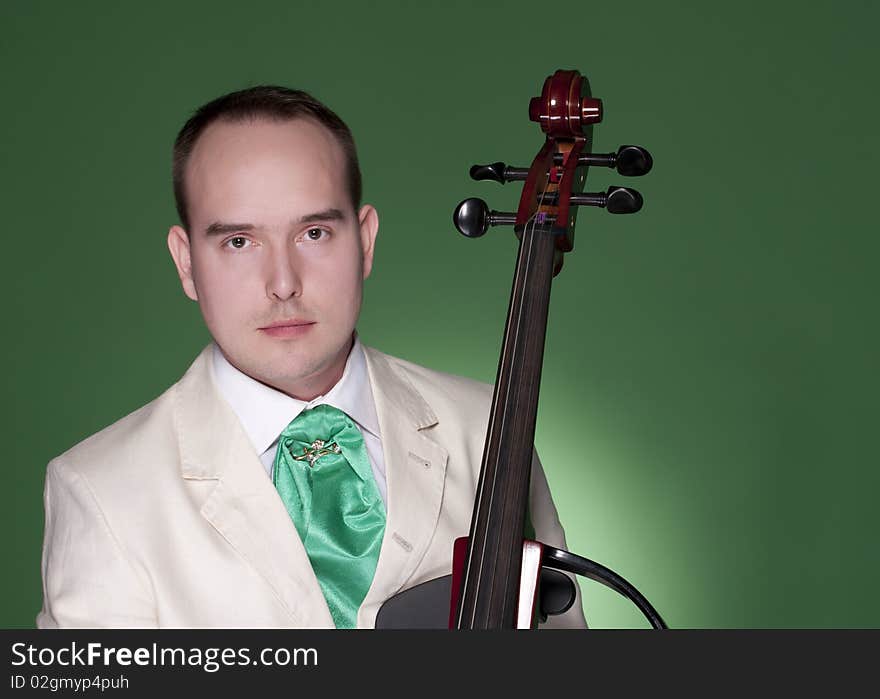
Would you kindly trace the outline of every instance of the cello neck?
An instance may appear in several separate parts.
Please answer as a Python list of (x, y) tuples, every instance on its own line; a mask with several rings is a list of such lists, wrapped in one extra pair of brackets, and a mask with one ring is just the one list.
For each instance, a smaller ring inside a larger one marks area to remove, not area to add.
[(525, 516), (527, 506), (537, 411), (551, 284), (556, 256), (555, 243), (548, 226), (528, 225), (522, 233), (495, 387), (471, 525), (469, 549), (465, 564), (457, 623), (459, 629), (516, 628), (516, 621)]

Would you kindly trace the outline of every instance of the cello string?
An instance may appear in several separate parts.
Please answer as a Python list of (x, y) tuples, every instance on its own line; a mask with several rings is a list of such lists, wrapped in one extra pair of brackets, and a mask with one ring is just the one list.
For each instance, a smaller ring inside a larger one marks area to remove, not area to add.
[[(523, 236), (529, 236), (526, 248), (519, 257), (519, 262), (516, 277), (524, 285), (520, 277), (523, 270), (529, 270), (538, 240), (536, 233), (540, 213), (539, 209), (544, 206), (544, 202), (552, 184), (548, 172), (543, 190), (539, 196), (535, 212), (528, 218), (524, 226)], [(512, 364), (516, 363), (516, 350), (519, 346), (519, 340), (522, 329), (522, 317), (523, 307), (521, 294), (516, 310), (516, 316), (511, 333), (505, 335), (505, 344), (502, 350), (502, 363), (508, 356), (508, 341), (512, 341), (514, 355), (508, 360)], [(488, 520), (480, 544), (479, 565), (476, 572), (478, 587), (482, 583), (487, 553), (487, 544)], [(497, 459), (491, 475), (491, 489), (489, 493), (489, 512), (498, 490), (498, 483), (500, 476)], [(471, 627), (476, 619), (476, 605), (471, 605), (470, 615)], [(468, 569), (472, 568), (475, 547), (472, 545)], [(485, 491), (485, 482), (478, 495), (481, 507)], [(493, 414), (490, 428), (490, 436), (495, 427)], [(509, 568), (505, 588), (509, 590)], [(489, 601), (493, 596), (494, 586), (490, 590)], [(501, 432), (506, 428), (502, 417)], [(510, 399), (509, 390), (505, 397), (508, 403)], [(494, 565), (491, 571), (493, 578), (496, 571)], [(553, 157), (549, 159), (551, 169), (553, 166)], [(505, 409), (502, 415), (507, 416), (509, 410)], [(503, 363), (499, 375), (503, 373), (504, 365)], [(528, 496), (526, 496), (526, 507), (528, 507)], [(465, 578), (465, 586), (467, 586), (467, 578)]]

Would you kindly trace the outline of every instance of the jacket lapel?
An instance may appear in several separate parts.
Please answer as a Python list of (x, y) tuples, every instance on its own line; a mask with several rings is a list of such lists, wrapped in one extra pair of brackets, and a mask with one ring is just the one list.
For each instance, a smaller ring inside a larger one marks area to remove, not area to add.
[(381, 552), (373, 582), (362, 605), (358, 618), (358, 627), (372, 627), (379, 604), (401, 590), (426, 553), (439, 518), (448, 453), (445, 449), (430, 439), (424, 430), (436, 424), (438, 420), (428, 404), (400, 370), (384, 354), (364, 346), (366, 361), (380, 426), (387, 482), (387, 522)]
[(201, 514), (237, 553), (264, 578), (289, 616), (288, 625), (302, 627), (334, 627), (332, 618), (303, 546), (290, 517), (258, 458), (238, 419), (219, 394), (213, 379), (212, 348), (210, 344), (199, 356), (177, 385), (175, 399), (175, 425), (179, 442), (182, 477), (188, 480), (217, 480), (217, 485), (201, 505)]

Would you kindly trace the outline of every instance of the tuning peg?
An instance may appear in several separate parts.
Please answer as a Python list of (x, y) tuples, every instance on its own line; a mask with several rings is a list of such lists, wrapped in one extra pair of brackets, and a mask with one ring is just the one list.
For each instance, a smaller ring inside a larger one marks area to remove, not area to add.
[(470, 169), (470, 176), (475, 180), (491, 180), (504, 184), (509, 181), (519, 180), (523, 180), (527, 179), (529, 169), (510, 167), (501, 161), (485, 165), (473, 165)]
[[(604, 208), (610, 213), (621, 214), (634, 213), (640, 210), (643, 204), (643, 198), (639, 192), (631, 188), (611, 186), (606, 192), (571, 194), (569, 201), (571, 205), (586, 206), (594, 206)], [(558, 206), (558, 192), (548, 192), (541, 197), (541, 204), (552, 206)]]
[(631, 145), (624, 145), (619, 148), (616, 157), (616, 168), (619, 174), (626, 176), (641, 176), (647, 174), (651, 169), (653, 165), (653, 160), (649, 152), (643, 147)]
[[(611, 186), (605, 192), (574, 194), (570, 196), (570, 203), (574, 205), (585, 205), (605, 208), (609, 213), (620, 214), (626, 214), (638, 212), (643, 207), (643, 198), (639, 192), (631, 188)], [(555, 197), (545, 202), (554, 205)]]
[[(596, 154), (592, 153), (581, 155), (578, 160), (580, 165), (592, 165), (606, 167), (614, 167), (622, 176), (640, 176), (648, 173), (654, 164), (649, 152), (643, 147), (631, 145), (622, 145), (616, 153)], [(490, 180), (504, 184), (510, 181), (526, 180), (530, 171), (526, 168), (511, 167), (499, 161), (485, 165), (473, 165), (470, 169), (470, 175), (475, 181)], [(564, 157), (558, 153), (554, 158), (554, 164), (561, 165)]]
[(631, 188), (610, 186), (606, 192), (606, 198), (605, 207), (608, 212), (614, 214), (627, 214), (639, 212), (643, 205), (643, 198), (639, 192)]
[(466, 237), (475, 238), (484, 235), (487, 231), (489, 226), (515, 223), (516, 213), (507, 213), (495, 211), (490, 211), (486, 202), (478, 198), (468, 198), (460, 203), (456, 208), (453, 214), (453, 221), (457, 229)]
[(649, 152), (642, 146), (622, 145), (616, 153), (598, 154), (584, 154), (579, 157), (579, 165), (592, 165), (616, 168), (619, 174), (626, 176), (639, 176), (647, 174), (653, 166), (653, 160)]

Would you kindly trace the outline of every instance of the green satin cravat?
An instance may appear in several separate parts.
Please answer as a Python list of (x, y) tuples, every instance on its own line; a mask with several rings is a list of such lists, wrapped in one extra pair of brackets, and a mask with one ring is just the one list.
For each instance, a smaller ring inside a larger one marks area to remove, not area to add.
[[(385, 527), (385, 507), (377, 488), (361, 433), (350, 417), (340, 409), (324, 404), (302, 412), (281, 433), (274, 463), (273, 482), (293, 521), (305, 547), (337, 628), (355, 628), (358, 609), (371, 584), (375, 571)], [(306, 456), (311, 451), (313, 462)], [(316, 440), (324, 441), (323, 448)]]

